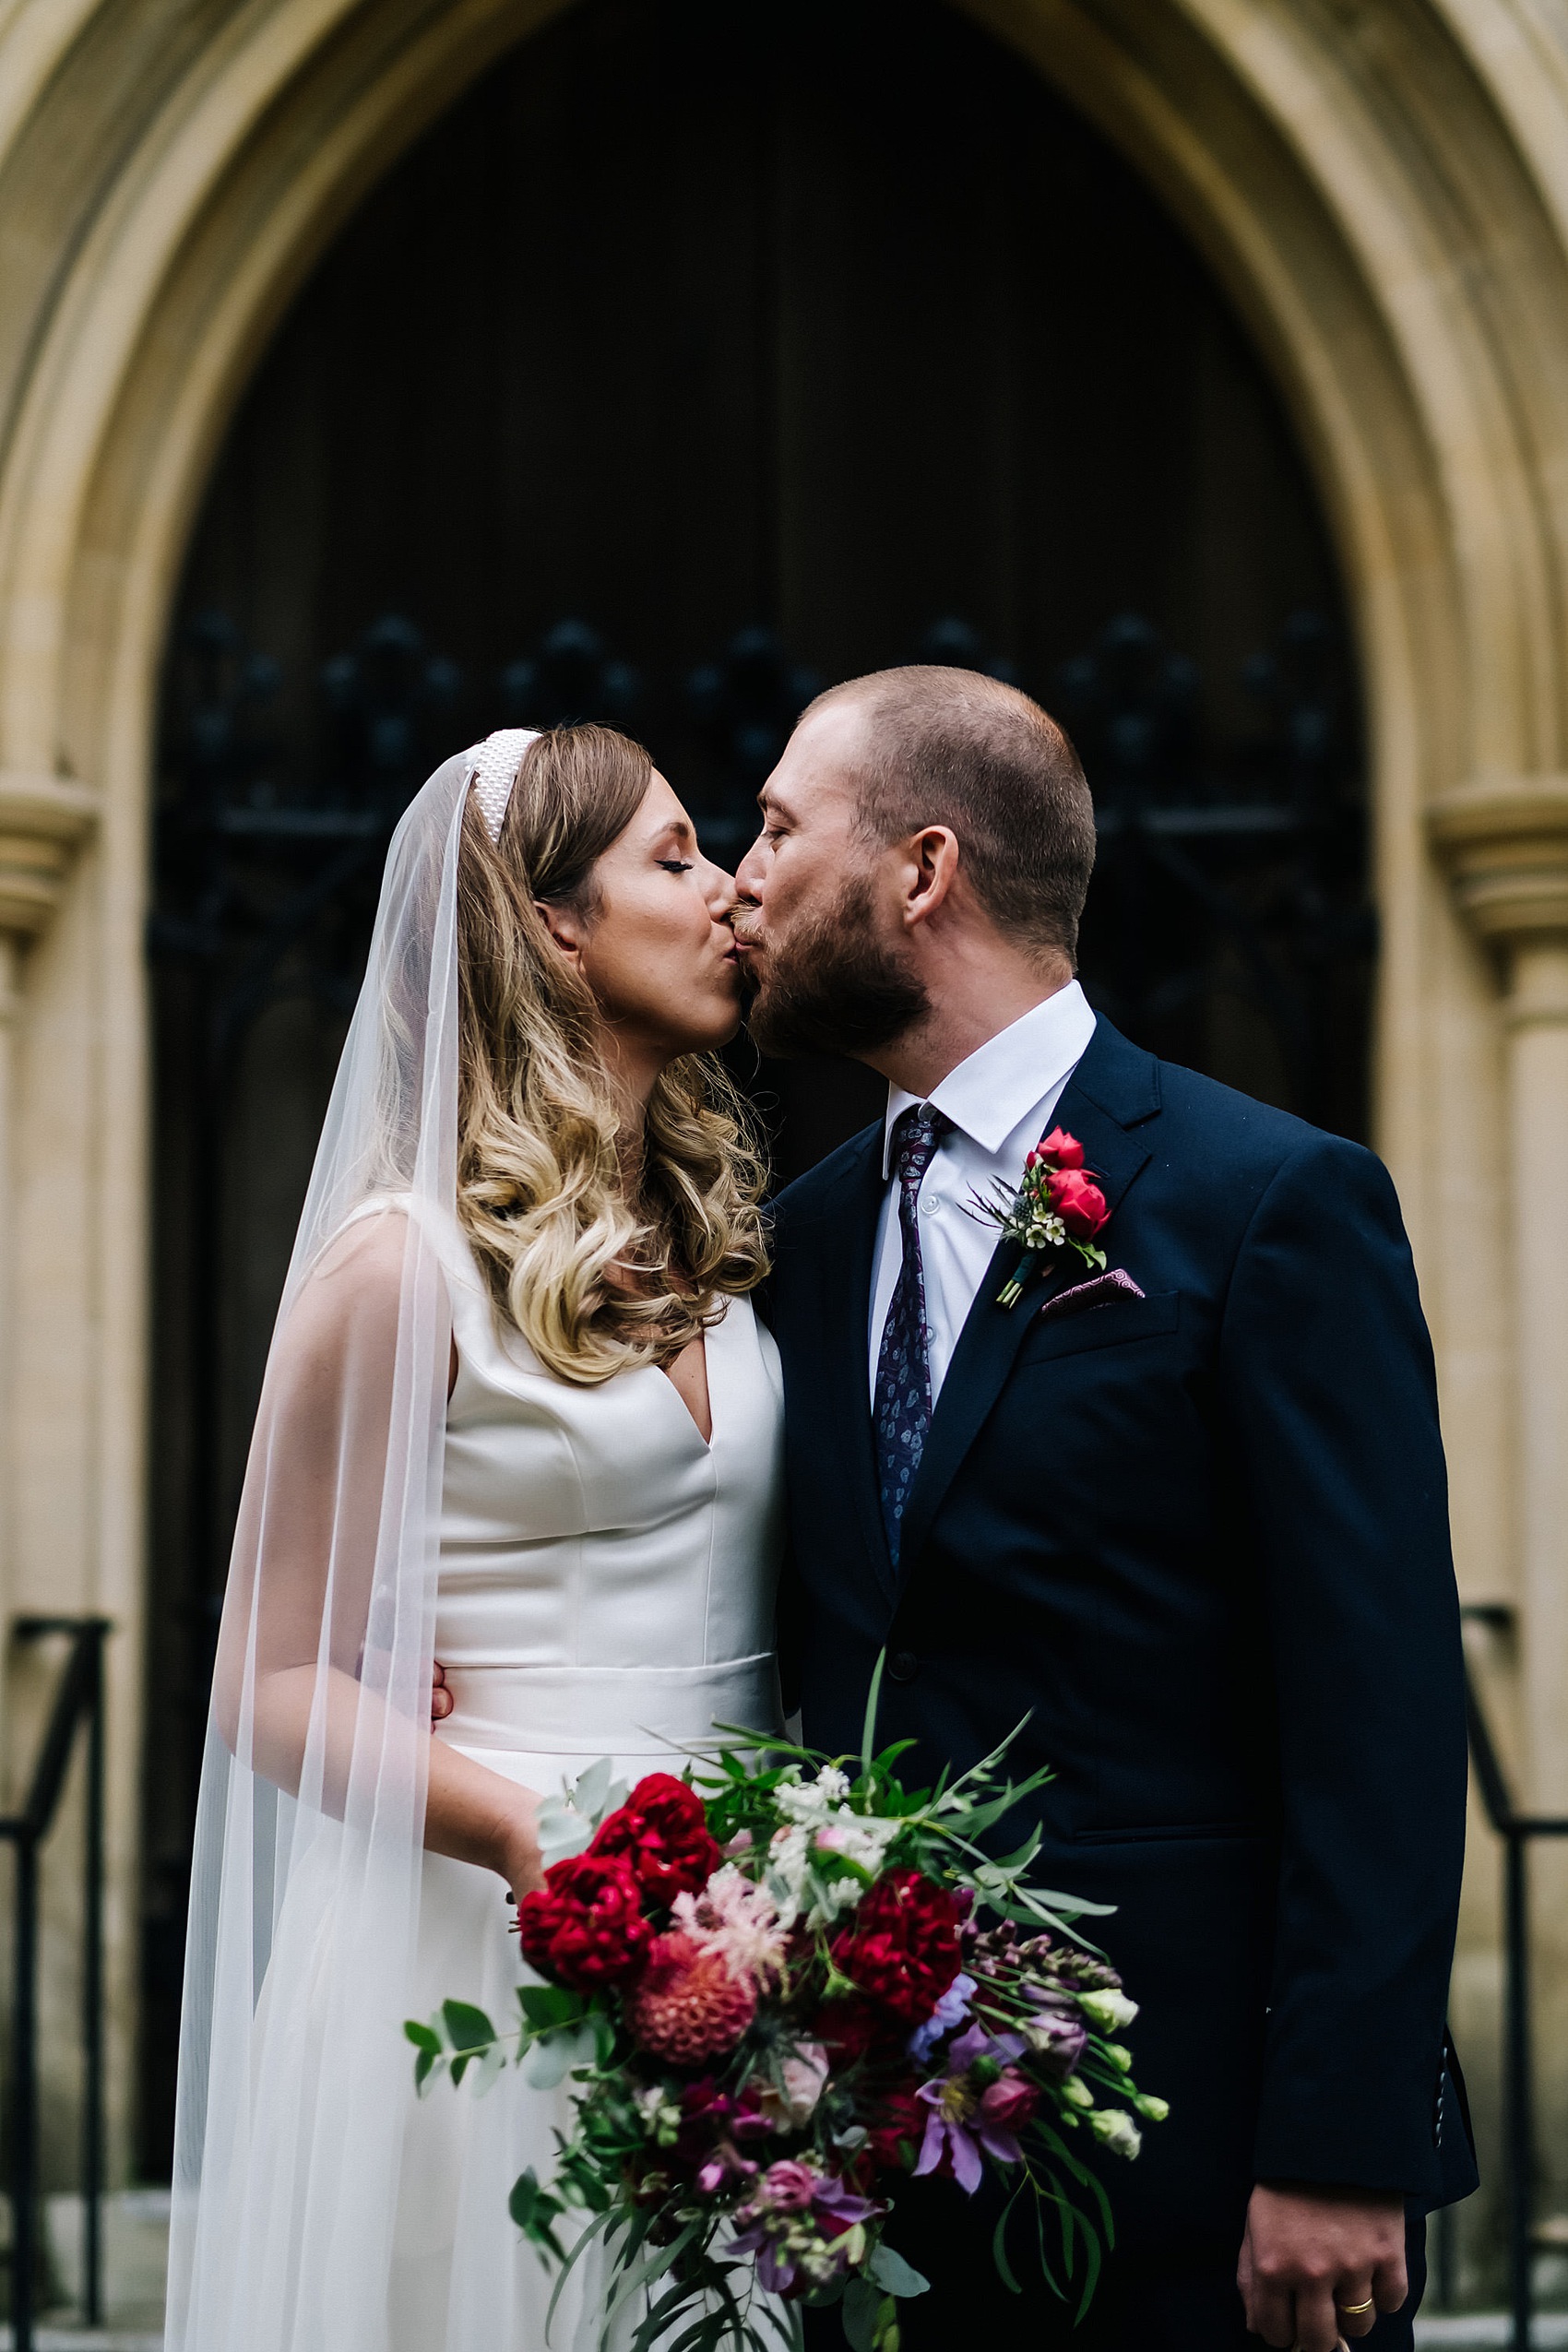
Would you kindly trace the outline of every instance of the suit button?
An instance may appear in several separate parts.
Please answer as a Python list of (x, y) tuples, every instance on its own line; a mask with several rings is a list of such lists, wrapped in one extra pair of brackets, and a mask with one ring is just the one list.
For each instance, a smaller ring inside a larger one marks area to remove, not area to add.
[(898, 1684), (908, 1684), (915, 1680), (918, 1669), (918, 1662), (914, 1653), (907, 1649), (899, 1649), (890, 1654), (887, 1666), (888, 1678)]

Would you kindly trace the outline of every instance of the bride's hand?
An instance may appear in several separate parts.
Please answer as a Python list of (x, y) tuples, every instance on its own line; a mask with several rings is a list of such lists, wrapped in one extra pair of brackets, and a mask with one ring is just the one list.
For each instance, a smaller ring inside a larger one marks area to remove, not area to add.
[(429, 1752), (429, 1776), (424, 1841), (428, 1849), (497, 1873), (517, 1900), (542, 1884), (543, 1866), (536, 1831), (540, 1797), (527, 1787), (517, 1785), (442, 1737), (433, 1724)]
[(512, 1791), (516, 1803), (509, 1807), (499, 1827), (494, 1867), (505, 1883), (510, 1901), (517, 1902), (543, 1884), (544, 1869), (537, 1834), (538, 1796), (520, 1786)]

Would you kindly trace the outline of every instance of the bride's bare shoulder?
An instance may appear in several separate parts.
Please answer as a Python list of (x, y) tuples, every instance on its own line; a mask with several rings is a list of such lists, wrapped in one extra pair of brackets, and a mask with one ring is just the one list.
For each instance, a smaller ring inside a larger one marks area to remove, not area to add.
[(312, 1267), (308, 1281), (322, 1284), (362, 1282), (400, 1288), (410, 1228), (410, 1211), (406, 1201), (394, 1195), (370, 1201), (347, 1219), (323, 1248)]
[(350, 1335), (395, 1340), (401, 1311), (410, 1221), (406, 1204), (395, 1199), (373, 1203), (346, 1221), (321, 1250), (302, 1283), (288, 1319), (291, 1337), (307, 1345), (320, 1345)]

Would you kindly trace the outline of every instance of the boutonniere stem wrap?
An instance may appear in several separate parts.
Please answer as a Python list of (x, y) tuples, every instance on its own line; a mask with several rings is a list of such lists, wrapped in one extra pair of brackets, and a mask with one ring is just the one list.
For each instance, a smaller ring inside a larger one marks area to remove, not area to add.
[(1020, 1184), (1015, 1189), (997, 1179), (990, 1201), (974, 1193), (969, 1214), (998, 1226), (1004, 1236), (1018, 1244), (1020, 1260), (997, 1295), (997, 1304), (1009, 1309), (1016, 1304), (1039, 1261), (1071, 1248), (1091, 1267), (1103, 1271), (1108, 1260), (1095, 1240), (1111, 1215), (1103, 1191), (1085, 1167), (1085, 1153), (1076, 1138), (1057, 1126), (1028, 1155)]

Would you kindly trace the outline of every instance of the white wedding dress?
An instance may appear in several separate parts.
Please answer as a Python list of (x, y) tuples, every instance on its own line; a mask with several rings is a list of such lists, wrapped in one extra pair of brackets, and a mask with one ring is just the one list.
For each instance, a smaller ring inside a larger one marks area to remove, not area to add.
[[(502, 1337), (473, 1261), (456, 1265), (445, 1251), (459, 1363), (446, 1419), (435, 1647), (456, 1703), (437, 1735), (505, 1777), (549, 1794), (607, 1754), (628, 1781), (652, 1770), (681, 1770), (681, 1751), (709, 1737), (716, 1721), (775, 1730), (779, 1719), (772, 1627), (781, 1517), (782, 1391), (776, 1346), (745, 1301), (733, 1301), (705, 1340), (713, 1437), (706, 1443), (672, 1381), (653, 1366), (579, 1387), (545, 1373), (515, 1331)], [(552, 2276), (508, 2218), (507, 2192), (526, 2165), (549, 2180), (568, 2095), (534, 2089), (510, 2066), (482, 2097), (443, 2081), (417, 2102), (410, 2080), (388, 2319), (388, 2352), (542, 2352)], [(424, 1859), (417, 1971), (421, 2016), (450, 1996), (479, 2003), (500, 2026), (515, 2023), (521, 1968), (505, 1888), (492, 1872), (430, 1854)], [(572, 2274), (550, 2334), (554, 2352), (592, 2352), (602, 2308), (604, 2268), (594, 2251)]]

